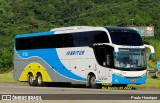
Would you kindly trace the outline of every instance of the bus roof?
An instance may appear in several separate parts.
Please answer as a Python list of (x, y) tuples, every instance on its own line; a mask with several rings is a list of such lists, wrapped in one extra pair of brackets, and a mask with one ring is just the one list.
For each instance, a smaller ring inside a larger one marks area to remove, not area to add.
[(27, 37), (38, 36), (49, 35), (53, 35), (54, 33), (55, 32), (48, 31), (46, 32), (42, 32), (34, 33), (22, 34), (17, 35), (15, 38), (20, 38)]
[[(92, 30), (96, 29), (98, 27), (88, 26), (70, 26), (72, 27), (68, 27), (56, 28), (49, 30), (51, 31), (41, 32), (35, 33), (21, 34), (18, 35), (14, 38), (20, 38), (27, 37), (38, 36), (49, 35), (53, 35), (54, 33), (54, 32), (58, 31), (58, 32), (71, 30), (72, 31), (73, 30), (75, 32), (74, 30), (78, 30), (82, 31), (80, 30), (81, 28), (83, 32), (84, 29), (89, 30), (89, 29)], [(110, 32), (117, 32), (121, 31), (126, 32), (137, 32), (137, 31), (127, 27), (123, 27), (113, 26), (103, 26), (105, 27), (101, 27), (99, 28), (104, 28)]]
[(54, 28), (49, 31), (60, 31), (71, 30), (84, 29), (90, 28), (94, 28), (96, 27), (88, 26), (71, 26), (67, 27), (55, 28)]
[(110, 32), (117, 32), (121, 31), (126, 32), (124, 31), (129, 32), (137, 32), (137, 31), (128, 27), (124, 27), (112, 26), (104, 26), (104, 28), (105, 28)]

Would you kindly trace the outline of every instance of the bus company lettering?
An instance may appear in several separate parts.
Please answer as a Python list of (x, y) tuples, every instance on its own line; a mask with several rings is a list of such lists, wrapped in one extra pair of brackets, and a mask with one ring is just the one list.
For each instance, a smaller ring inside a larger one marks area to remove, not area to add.
[(66, 55), (84, 55), (85, 51), (83, 50), (81, 51), (67, 51)]

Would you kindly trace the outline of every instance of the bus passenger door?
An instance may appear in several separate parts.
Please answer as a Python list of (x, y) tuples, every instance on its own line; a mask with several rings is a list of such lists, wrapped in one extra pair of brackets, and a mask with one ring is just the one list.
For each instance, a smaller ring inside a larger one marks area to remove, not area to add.
[(106, 79), (107, 77), (106, 82), (111, 83), (112, 79), (112, 74), (113, 70), (112, 69), (114, 66), (114, 53), (113, 55), (114, 51), (113, 48), (109, 46), (104, 47), (106, 48), (105, 51), (106, 49), (105, 54), (105, 61), (106, 65), (105, 63), (106, 70), (105, 73), (106, 71)]
[(105, 52), (105, 47), (95, 47), (95, 53), (97, 62), (96, 67), (97, 72), (98, 80), (100, 80), (104, 82), (106, 82), (106, 69), (105, 64), (106, 66), (105, 59), (105, 54), (106, 50)]
[(106, 83), (110, 83), (111, 81), (112, 75), (112, 71), (111, 67), (112, 69), (113, 59), (112, 61), (113, 58), (110, 50), (107, 49), (109, 48), (103, 47), (99, 47), (95, 50), (97, 50), (96, 53), (97, 51), (96, 55), (97, 57), (96, 58), (99, 65), (96, 66), (96, 67), (98, 71), (98, 76), (99, 80), (101, 80)]

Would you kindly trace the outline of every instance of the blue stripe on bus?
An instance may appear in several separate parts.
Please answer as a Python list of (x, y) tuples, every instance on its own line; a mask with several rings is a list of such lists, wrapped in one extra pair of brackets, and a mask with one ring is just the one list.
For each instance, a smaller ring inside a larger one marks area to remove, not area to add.
[(115, 74), (112, 74), (112, 84), (145, 84), (147, 77), (148, 76), (145, 76), (137, 78), (128, 78), (119, 76)]
[[(88, 79), (79, 76), (75, 74), (74, 74), (66, 68), (60, 60), (57, 53), (56, 49), (52, 48), (50, 49), (42, 49), (26, 50), (19, 50), (17, 51), (20, 56), (25, 59), (29, 58), (34, 57), (36, 56), (41, 58), (46, 62), (52, 67), (53, 67), (53, 69), (62, 75), (69, 78), (80, 81), (85, 81)], [(25, 54), (27, 53), (28, 55)]]
[(53, 32), (47, 31), (49, 32), (42, 32), (36, 33), (24, 34), (17, 35), (15, 38), (21, 38), (26, 37), (39, 36), (51, 35), (55, 33)]

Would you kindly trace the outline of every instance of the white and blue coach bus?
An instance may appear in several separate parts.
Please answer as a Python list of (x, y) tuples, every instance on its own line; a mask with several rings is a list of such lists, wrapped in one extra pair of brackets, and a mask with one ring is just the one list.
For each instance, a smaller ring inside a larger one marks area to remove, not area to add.
[(154, 48), (149, 45), (143, 44), (142, 39), (138, 33), (138, 32), (132, 29), (124, 27), (101, 27), (79, 26), (74, 26), (72, 27), (67, 27), (51, 29), (50, 31), (46, 32), (34, 33), (17, 35), (15, 38), (14, 53), (14, 79), (21, 81), (27, 81), (32, 86), (41, 86), (43, 83), (50, 82), (79, 83), (84, 83), (88, 86), (92, 87), (96, 87), (97, 84), (107, 83), (118, 84), (143, 84), (146, 82), (147, 74), (147, 66), (146, 53), (145, 48), (150, 48), (152, 57), (154, 54)]

